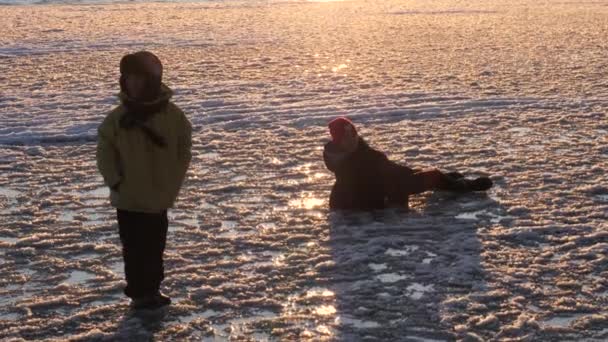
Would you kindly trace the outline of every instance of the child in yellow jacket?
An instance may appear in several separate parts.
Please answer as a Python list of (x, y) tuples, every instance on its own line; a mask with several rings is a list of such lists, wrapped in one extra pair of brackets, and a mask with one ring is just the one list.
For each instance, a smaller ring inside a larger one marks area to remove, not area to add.
[(170, 304), (170, 299), (160, 292), (160, 285), (164, 277), (163, 257), (168, 226), (167, 209), (173, 206), (185, 177), (191, 158), (191, 124), (183, 112), (170, 101), (173, 93), (162, 81), (162, 64), (158, 58), (147, 50), (123, 56), (120, 65), (120, 105), (110, 112), (98, 129), (97, 162), (98, 168), (110, 190), (111, 204), (116, 208), (127, 282), (125, 294), (132, 299), (133, 308), (155, 308)]

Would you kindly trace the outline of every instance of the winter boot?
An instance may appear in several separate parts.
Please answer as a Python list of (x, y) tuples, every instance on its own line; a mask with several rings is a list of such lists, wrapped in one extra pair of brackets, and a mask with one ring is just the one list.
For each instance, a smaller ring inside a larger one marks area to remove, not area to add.
[(171, 298), (163, 294), (159, 291), (155, 296), (155, 297), (157, 301), (160, 306), (166, 306), (171, 304)]

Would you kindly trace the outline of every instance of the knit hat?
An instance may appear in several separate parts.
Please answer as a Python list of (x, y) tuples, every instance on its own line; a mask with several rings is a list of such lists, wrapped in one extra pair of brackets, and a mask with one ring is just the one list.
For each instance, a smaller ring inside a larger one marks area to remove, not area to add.
[(347, 125), (350, 126), (355, 133), (357, 132), (355, 127), (353, 123), (348, 118), (344, 117), (338, 117), (330, 122), (328, 125), (332, 139), (333, 143), (340, 143), (345, 135)]
[(124, 75), (129, 74), (134, 74), (143, 75), (160, 79), (162, 79), (163, 67), (159, 58), (151, 52), (145, 51), (140, 51), (133, 54), (126, 55), (121, 59), (120, 66), (120, 73)]
[(125, 55), (120, 62), (120, 74), (121, 72), (120, 82), (121, 90), (126, 93), (126, 79), (127, 75), (137, 75), (144, 76), (146, 81), (143, 99), (141, 100), (150, 101), (155, 99), (159, 96), (162, 82), (163, 67), (159, 58), (150, 52), (146, 51), (140, 51), (133, 54)]

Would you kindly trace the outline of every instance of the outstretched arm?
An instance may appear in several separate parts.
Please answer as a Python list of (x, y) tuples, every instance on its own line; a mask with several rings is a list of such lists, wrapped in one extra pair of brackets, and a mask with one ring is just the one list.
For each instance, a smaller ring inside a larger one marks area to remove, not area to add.
[(383, 169), (383, 176), (385, 180), (385, 187), (388, 198), (390, 202), (402, 202), (406, 201), (408, 195), (421, 193), (435, 188), (439, 185), (441, 177), (441, 172), (437, 170), (418, 171), (391, 161), (385, 157)]

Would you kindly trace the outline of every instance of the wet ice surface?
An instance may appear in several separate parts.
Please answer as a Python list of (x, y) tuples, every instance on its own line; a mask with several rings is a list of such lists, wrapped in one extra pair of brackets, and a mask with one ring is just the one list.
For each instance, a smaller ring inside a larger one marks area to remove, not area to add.
[[(608, 188), (605, 172), (607, 156), (605, 29), (606, 4), (520, 1), (503, 6), (477, 2), (434, 2), (421, 7), (401, 2), (351, 2), (312, 3), (222, 3), (74, 6), (0, 7), (4, 27), (0, 48), (0, 153), (0, 337), (25, 339), (172, 340), (391, 340), (434, 341), (455, 340), (605, 340), (608, 336), (607, 232)], [(123, 53), (145, 47), (157, 51), (166, 64), (167, 82), (178, 91), (175, 100), (187, 111), (195, 126), (194, 159), (177, 208), (171, 211), (164, 289), (175, 301), (166, 311), (133, 316), (121, 291), (125, 283), (114, 211), (110, 208), (94, 162), (95, 128), (114, 103), (117, 62)], [(491, 174), (497, 186), (487, 195), (426, 194), (412, 198), (412, 212), (392, 210), (367, 214), (329, 214), (326, 203), (332, 179), (320, 160), (327, 119), (339, 113), (350, 113), (372, 145), (388, 151), (391, 158), (417, 166), (433, 165), (470, 174)]]

